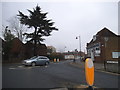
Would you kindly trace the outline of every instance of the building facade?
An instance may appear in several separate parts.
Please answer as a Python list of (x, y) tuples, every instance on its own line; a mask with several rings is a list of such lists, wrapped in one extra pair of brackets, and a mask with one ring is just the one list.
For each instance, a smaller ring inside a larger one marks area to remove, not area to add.
[(52, 46), (47, 46), (47, 54), (56, 53), (56, 48)]
[(81, 59), (81, 60), (85, 57), (85, 53), (81, 51), (82, 52), (78, 52), (74, 51), (72, 52), (68, 52), (64, 53), (64, 57), (66, 60), (70, 60), (77, 59), (75, 60)]
[(97, 35), (94, 35), (92, 40), (88, 43), (87, 44), (87, 56), (92, 58), (93, 61), (100, 62), (108, 61), (113, 60), (111, 61), (115, 60), (119, 60), (118, 59), (120, 56), (120, 51), (118, 45), (119, 47), (119, 43), (118, 42), (120, 37), (117, 35), (113, 33), (113, 32), (106, 28), (103, 28), (103, 29), (96, 34)]
[[(3, 57), (3, 61), (12, 61), (10, 62), (14, 61), (18, 61), (30, 58), (34, 56), (34, 44), (30, 42), (25, 43), (25, 44), (21, 42), (18, 38), (14, 38), (11, 42), (10, 45), (9, 45), (6, 43), (4, 43), (6, 42), (2, 40), (2, 44), (3, 48), (2, 46), (3, 50), (3, 54), (2, 53)], [(40, 56), (47, 56), (47, 48), (45, 44), (37, 44), (36, 47), (36, 54)], [(8, 46), (11, 46), (10, 47), (10, 48), (9, 52), (4, 52), (5, 51), (9, 51), (7, 50), (6, 50)]]

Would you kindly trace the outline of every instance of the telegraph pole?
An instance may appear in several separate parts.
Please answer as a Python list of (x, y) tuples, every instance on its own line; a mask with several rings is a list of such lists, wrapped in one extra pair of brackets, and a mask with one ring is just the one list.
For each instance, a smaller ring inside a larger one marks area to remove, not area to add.
[(80, 53), (80, 61), (81, 59), (81, 39), (80, 35), (75, 38), (78, 39), (79, 39), (79, 43)]

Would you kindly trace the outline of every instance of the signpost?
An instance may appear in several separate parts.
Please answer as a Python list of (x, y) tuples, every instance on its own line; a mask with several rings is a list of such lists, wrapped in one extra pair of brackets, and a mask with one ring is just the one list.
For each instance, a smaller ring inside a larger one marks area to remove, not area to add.
[(91, 58), (87, 58), (85, 62), (85, 72), (87, 84), (89, 85), (89, 88), (91, 88), (91, 90), (94, 83), (94, 67), (93, 62)]

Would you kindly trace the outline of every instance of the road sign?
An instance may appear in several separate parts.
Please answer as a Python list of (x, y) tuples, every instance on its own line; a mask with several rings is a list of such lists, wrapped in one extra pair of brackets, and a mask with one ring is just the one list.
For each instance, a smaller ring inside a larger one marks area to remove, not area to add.
[(89, 86), (92, 86), (94, 82), (94, 67), (93, 62), (91, 58), (87, 58), (85, 62), (85, 70), (86, 80)]

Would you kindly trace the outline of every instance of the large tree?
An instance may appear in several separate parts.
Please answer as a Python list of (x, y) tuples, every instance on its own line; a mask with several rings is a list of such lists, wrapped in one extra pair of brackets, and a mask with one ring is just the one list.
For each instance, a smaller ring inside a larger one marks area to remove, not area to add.
[(34, 55), (36, 55), (36, 47), (37, 43), (39, 43), (44, 40), (43, 36), (50, 36), (52, 31), (54, 30), (58, 30), (57, 28), (52, 25), (54, 25), (54, 21), (53, 23), (52, 20), (47, 19), (46, 15), (49, 13), (43, 13), (41, 10), (40, 6), (37, 5), (34, 9), (33, 7), (33, 11), (29, 10), (28, 11), (30, 14), (28, 16), (24, 14), (20, 11), (19, 12), (19, 16), (18, 14), (21, 24), (27, 25), (29, 29), (30, 28), (34, 28), (34, 32), (32, 33), (28, 33), (30, 34), (26, 33), (24, 34), (28, 37), (26, 38), (31, 38), (30, 41), (32, 41), (34, 44)]

